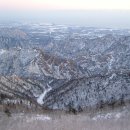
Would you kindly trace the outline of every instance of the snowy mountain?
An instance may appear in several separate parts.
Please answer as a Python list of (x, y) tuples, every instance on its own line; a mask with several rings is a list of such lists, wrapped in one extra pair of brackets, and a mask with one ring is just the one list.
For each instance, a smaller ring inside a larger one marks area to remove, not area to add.
[(80, 108), (85, 109), (91, 107), (101, 107), (107, 105), (113, 105), (122, 104), (130, 100), (130, 30), (126, 29), (123, 30), (119, 29), (103, 29), (86, 27), (68, 26), (64, 25), (44, 24), (31, 24), (23, 23), (25, 24), (15, 25), (1, 26), (0, 31), (0, 103), (5, 104), (21, 104), (30, 105), (31, 103), (37, 106), (42, 106), (43, 108), (56, 109), (66, 109), (70, 107), (70, 106), (78, 110)]

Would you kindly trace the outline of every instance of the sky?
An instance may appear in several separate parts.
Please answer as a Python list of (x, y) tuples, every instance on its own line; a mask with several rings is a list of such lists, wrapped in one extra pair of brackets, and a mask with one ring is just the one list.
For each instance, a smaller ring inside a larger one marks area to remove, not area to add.
[(117, 9), (126, 10), (130, 9), (130, 0), (0, 0), (0, 9), (7, 10), (47, 10), (45, 9), (50, 10), (65, 9), (63, 10), (72, 9), (82, 10), (93, 9)]
[(0, 0), (0, 9), (3, 10), (49, 10), (66, 9), (76, 9), (81, 10), (94, 9), (119, 9), (126, 10), (130, 9), (130, 0)]
[(3, 21), (39, 21), (58, 24), (64, 24), (83, 25), (87, 26), (106, 27), (111, 27), (130, 28), (130, 0), (0, 0), (0, 22)]

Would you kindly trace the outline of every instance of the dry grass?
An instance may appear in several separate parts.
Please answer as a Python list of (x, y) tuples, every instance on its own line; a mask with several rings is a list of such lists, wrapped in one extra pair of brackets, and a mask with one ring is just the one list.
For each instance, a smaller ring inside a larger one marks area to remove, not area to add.
[[(38, 113), (33, 113), (23, 114), (18, 113), (12, 114), (12, 117), (7, 117), (6, 114), (2, 113), (0, 113), (0, 130), (130, 130), (130, 114), (128, 108), (126, 109), (112, 110), (106, 110), (101, 112), (91, 113), (86, 113), (86, 112), (75, 115), (57, 111), (55, 112), (45, 112), (41, 114), (41, 111), (38, 115)], [(106, 118), (108, 114), (109, 113), (115, 113), (110, 117)], [(101, 118), (97, 119), (98, 115), (105, 115)], [(121, 113), (121, 116), (118, 115), (118, 113)]]

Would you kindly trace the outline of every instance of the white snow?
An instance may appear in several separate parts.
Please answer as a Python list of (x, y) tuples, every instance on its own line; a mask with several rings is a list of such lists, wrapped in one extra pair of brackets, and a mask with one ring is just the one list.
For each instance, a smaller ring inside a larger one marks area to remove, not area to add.
[(120, 113), (118, 113), (115, 115), (116, 119), (118, 119), (123, 115)]
[(50, 82), (49, 80), (49, 84), (50, 84), (54, 81), (52, 79)]
[(65, 71), (67, 72), (63, 74), (67, 77), (66, 78), (70, 80), (71, 79), (71, 75), (70, 75), (69, 71)]
[(92, 120), (96, 120), (94, 121), (105, 119), (117, 119), (115, 120), (120, 119), (124, 114), (125, 116), (125, 111), (121, 112), (112, 112), (104, 114), (99, 114), (93, 117)]
[(44, 103), (44, 101), (43, 101), (47, 93), (52, 90), (51, 85), (50, 87), (47, 83), (47, 86), (48, 88), (44, 90), (44, 91), (37, 99), (37, 103), (41, 105), (45, 104)]
[(111, 54), (111, 58), (109, 62), (108, 68), (111, 69), (112, 69), (112, 64), (115, 60), (113, 56)]
[(6, 51), (7, 50), (1, 49), (0, 51), (0, 55), (4, 54)]
[(79, 47), (80, 47), (80, 49), (86, 48), (85, 47), (85, 43), (81, 43)]
[(92, 118), (94, 120), (104, 119), (108, 119), (112, 118), (112, 113), (109, 113), (105, 114), (100, 114)]
[(112, 79), (117, 76), (116, 75), (114, 72), (109, 79)]
[(29, 122), (27, 123), (34, 121), (50, 121), (51, 119), (52, 118), (46, 115), (35, 115), (37, 116), (27, 117), (26, 121)]
[(55, 71), (54, 72), (57, 78), (62, 78), (62, 75), (61, 75), (59, 66), (54, 66)]

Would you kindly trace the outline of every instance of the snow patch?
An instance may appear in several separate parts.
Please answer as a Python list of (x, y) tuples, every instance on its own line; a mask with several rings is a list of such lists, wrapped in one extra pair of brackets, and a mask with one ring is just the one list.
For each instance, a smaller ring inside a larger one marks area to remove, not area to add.
[(123, 115), (120, 113), (118, 113), (115, 115), (116, 119), (118, 119)]
[(47, 89), (45, 89), (43, 93), (37, 98), (37, 103), (41, 105), (45, 104), (44, 103), (44, 101), (43, 101), (47, 93), (52, 90), (51, 85), (50, 87), (47, 83)]
[(108, 67), (110, 71), (111, 68), (112, 70), (112, 64), (115, 60), (113, 56), (111, 54), (111, 59), (110, 59)]
[(109, 79), (112, 79), (117, 76), (116, 75), (114, 72), (110, 77)]
[(112, 119), (112, 118), (116, 119), (120, 119), (123, 115), (124, 114), (126, 113), (123, 112), (112, 112), (114, 113), (101, 114), (97, 115), (91, 119), (97, 121), (97, 120), (108, 119)]
[(7, 50), (1, 49), (0, 51), (0, 55), (4, 54), (6, 51)]
[(46, 115), (35, 115), (37, 116), (33, 116), (29, 118), (29, 116), (26, 120), (28, 123), (34, 121), (50, 121), (51, 119), (52, 118)]
[(107, 113), (106, 115), (102, 114), (100, 114), (92, 118), (92, 120), (107, 119), (113, 118), (112, 117), (112, 113)]
[(49, 80), (49, 84), (50, 84), (54, 81), (52, 79), (50, 82)]

